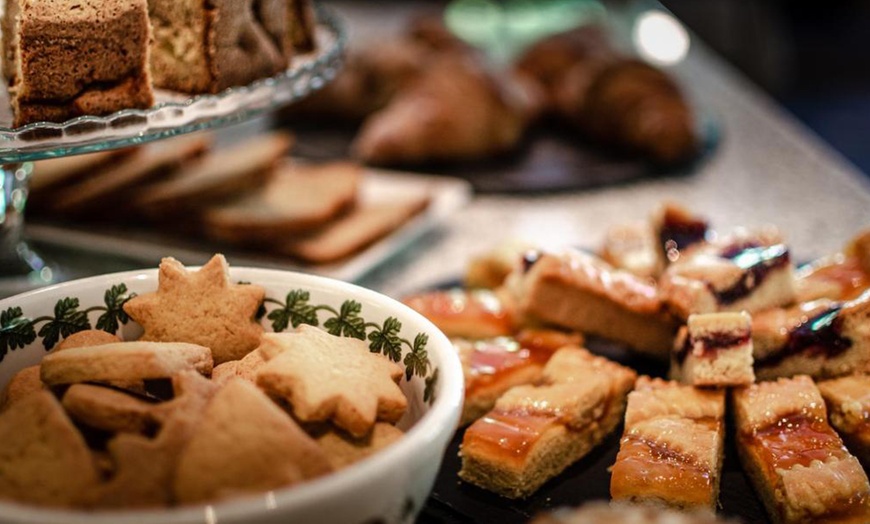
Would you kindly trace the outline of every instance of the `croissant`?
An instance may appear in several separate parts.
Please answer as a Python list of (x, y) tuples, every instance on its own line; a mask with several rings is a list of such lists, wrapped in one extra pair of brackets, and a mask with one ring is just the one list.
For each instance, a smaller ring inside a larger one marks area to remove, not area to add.
[(532, 86), (511, 78), (497, 79), (470, 56), (458, 54), (447, 54), (439, 57), (409, 86), (396, 95), (389, 105), (366, 120), (352, 147), (354, 154), (362, 161), (373, 164), (417, 164), (429, 161), (458, 160), (485, 157), (510, 149), (518, 143), (529, 122), (535, 115), (536, 97)]

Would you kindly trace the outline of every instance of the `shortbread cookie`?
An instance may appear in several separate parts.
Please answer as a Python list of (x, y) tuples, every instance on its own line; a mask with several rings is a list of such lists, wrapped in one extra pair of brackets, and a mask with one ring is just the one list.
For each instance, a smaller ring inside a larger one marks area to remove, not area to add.
[(642, 278), (655, 278), (664, 270), (664, 259), (661, 245), (655, 231), (649, 223), (641, 221), (612, 227), (606, 232), (603, 244), (600, 252), (601, 258), (615, 268), (627, 271)]
[(335, 262), (358, 252), (391, 233), (420, 213), (429, 205), (428, 196), (416, 196), (390, 202), (362, 203), (346, 215), (307, 235), (291, 239), (275, 246), (276, 251), (295, 257), (307, 262), (318, 264)]
[(463, 480), (509, 498), (524, 498), (535, 492), (544, 483), (584, 456), (618, 425), (624, 411), (626, 395), (633, 385), (636, 375), (629, 369), (577, 348), (567, 348), (556, 352), (545, 367), (543, 384), (539, 386), (519, 386), (511, 389), (498, 400), (494, 409), (466, 429), (460, 451), (462, 466), (459, 475)]
[(774, 309), (757, 314), (753, 319), (753, 341), (755, 356), (755, 374), (761, 380), (805, 374), (818, 378), (828, 378), (857, 373), (861, 374), (870, 373), (870, 290), (858, 298), (847, 302), (834, 302), (823, 299), (785, 309)]
[(223, 384), (231, 378), (236, 377), (241, 378), (255, 384), (258, 370), (263, 365), (265, 361), (260, 351), (255, 350), (245, 355), (241, 360), (234, 360), (225, 362), (215, 367), (212, 373), (212, 380), (218, 384)]
[(202, 219), (207, 234), (218, 240), (247, 244), (254, 244), (284, 239), (288, 235), (304, 233), (325, 224), (354, 205), (362, 172), (361, 166), (347, 162), (336, 162), (319, 165), (309, 165), (286, 162), (276, 168), (276, 174), (262, 188), (220, 205), (208, 208), (203, 212)]
[(108, 450), (112, 467), (110, 478), (99, 486), (89, 497), (87, 505), (100, 508), (119, 508), (165, 506), (175, 501), (172, 489), (172, 484), (179, 456), (196, 430), (207, 405), (218, 389), (211, 381), (192, 371), (187, 371), (172, 376), (172, 383), (175, 394), (173, 399), (154, 406), (152, 414), (161, 426), (153, 438), (140, 434), (121, 433), (109, 441)]
[(118, 150), (104, 151), (74, 156), (67, 156), (42, 160), (33, 163), (33, 169), (30, 181), (29, 196), (34, 202), (28, 201), (28, 205), (34, 203), (41, 208), (46, 207), (50, 202), (47, 194), (59, 188), (72, 184), (114, 162), (120, 161), (134, 152), (135, 148), (127, 148)]
[(486, 289), (472, 290), (455, 288), (445, 291), (433, 291), (412, 295), (403, 299), (404, 303), (427, 318), (449, 337), (476, 339), (488, 338), (509, 335), (515, 331), (513, 315), (508, 306), (496, 293)]
[(42, 381), (48, 385), (70, 384), (92, 381), (137, 380), (167, 378), (178, 372), (186, 370), (194, 370), (209, 376), (213, 366), (211, 352), (207, 347), (186, 343), (172, 343), (133, 341), (67, 349), (46, 355), (42, 362), (40, 372)]
[(730, 313), (691, 314), (686, 327), (682, 328), (676, 340), (671, 363), (671, 377), (686, 384), (698, 386), (731, 386), (748, 385), (754, 382), (752, 337), (751, 339), (751, 318), (746, 312)]
[(500, 337), (473, 341), (462, 339), (454, 340), (454, 346), (459, 353), (465, 380), (465, 398), (459, 426), (464, 426), (483, 416), (493, 408), (498, 398), (509, 389), (515, 386), (537, 383), (543, 375), (543, 368), (556, 351), (568, 346), (580, 347), (584, 341), (580, 334), (568, 334), (551, 330), (525, 329), (513, 337)]
[(155, 182), (169, 175), (186, 161), (204, 152), (210, 143), (208, 135), (198, 134), (190, 137), (175, 138), (164, 143), (151, 144), (137, 148), (133, 153), (94, 172), (82, 181), (53, 194), (50, 206), (52, 212), (62, 214), (91, 215), (105, 215), (106, 205), (113, 200), (124, 201), (132, 198), (132, 189), (146, 182)]
[(870, 522), (870, 487), (867, 476), (857, 459), (846, 450), (841, 439), (828, 424), (825, 405), (818, 389), (809, 377), (799, 376), (794, 378), (761, 383), (734, 391), (733, 402), (737, 432), (737, 447), (744, 468), (773, 521), (778, 523), (829, 522)]
[(354, 438), (342, 432), (333, 430), (324, 432), (315, 439), (334, 470), (338, 470), (360, 461), (370, 456), (400, 439), (404, 434), (401, 430), (390, 424), (378, 422), (374, 426), (371, 432), (363, 438)]
[(141, 294), (127, 301), (123, 309), (144, 328), (143, 341), (187, 342), (202, 345), (210, 348), (216, 364), (239, 359), (258, 346), (263, 327), (254, 317), (265, 296), (265, 290), (260, 286), (249, 284), (234, 284), (230, 282), (228, 265), (223, 255), (216, 255), (198, 271), (190, 271), (174, 258), (164, 258), (160, 265), (158, 288), (156, 292)]
[(502, 285), (507, 277), (518, 263), (525, 252), (536, 249), (534, 245), (524, 241), (513, 239), (501, 243), (489, 251), (477, 256), (472, 257), (468, 262), (464, 279), (464, 286), (468, 288), (478, 288), (493, 289)]
[(22, 399), (11, 406), (0, 417), (0, 481), (0, 498), (22, 503), (56, 506), (76, 506), (82, 503), (89, 491), (93, 490), (98, 482), (98, 474), (89, 450), (81, 435), (68, 418), (59, 403), (49, 391), (41, 391)]
[(236, 195), (243, 190), (259, 187), (274, 174), (273, 167), (290, 149), (294, 139), (289, 134), (276, 132), (251, 138), (224, 149), (220, 149), (194, 162), (189, 163), (172, 178), (143, 188), (130, 204), (148, 214), (160, 218), (192, 209), (200, 209), (211, 203)]
[(113, 433), (125, 432), (130, 433), (146, 433), (156, 428), (158, 423), (153, 413), (154, 404), (114, 389), (102, 386), (87, 384), (74, 384), (67, 390), (62, 399), (62, 405), (72, 419), (91, 427)]
[(692, 511), (678, 511), (666, 508), (647, 505), (619, 504), (611, 504), (601, 501), (587, 503), (578, 509), (561, 508), (549, 513), (537, 516), (530, 524), (728, 524), (737, 524), (737, 521), (727, 520), (721, 520), (712, 512), (704, 510)]
[(398, 385), (404, 370), (392, 361), (370, 351), (366, 343), (357, 339), (333, 336), (317, 328), (302, 324), (296, 333), (265, 334), (260, 350), (267, 361), (257, 372), (257, 384), (272, 396), (288, 401), (295, 417), (304, 422), (332, 420), (335, 425), (358, 437), (366, 435), (377, 420), (394, 423), (400, 419), (407, 407), (407, 400)]
[(649, 503), (682, 509), (693, 508), (706, 508), (715, 511), (719, 490), (724, 441), (725, 392), (721, 390), (706, 390), (641, 376), (637, 382), (635, 390), (629, 394), (625, 420), (625, 431), (620, 444), (620, 450), (612, 469), (610, 492), (614, 501)]
[(854, 375), (818, 383), (818, 387), (827, 405), (830, 422), (844, 440), (849, 450), (861, 461), (865, 468), (870, 468), (870, 376), (864, 375)]
[(670, 265), (660, 280), (661, 295), (672, 311), (683, 319), (692, 314), (744, 310), (751, 313), (792, 303), (795, 298), (794, 279), (789, 250), (774, 233), (762, 233), (754, 234), (739, 232), (718, 242), (700, 244), (682, 253), (678, 260)]
[(528, 317), (580, 332), (597, 335), (623, 342), (637, 350), (662, 359), (668, 358), (677, 328), (675, 321), (663, 312), (663, 304), (654, 285), (625, 271), (616, 270), (597, 257), (577, 251), (566, 251), (558, 255), (538, 252), (527, 253), (523, 264), (511, 274), (506, 285), (516, 302), (519, 313)]
[(90, 329), (77, 332), (70, 335), (59, 342), (52, 350), (56, 352), (74, 348), (95, 346), (113, 343), (117, 343), (122, 341), (118, 336), (99, 329)]
[(27, 367), (14, 374), (4, 389), (2, 399), (2, 404), (0, 404), (0, 411), (5, 410), (14, 403), (37, 392), (47, 389), (47, 387), (40, 378), (40, 366), (36, 365)]
[(187, 503), (219, 499), (240, 494), (261, 492), (293, 484), (328, 473), (332, 469), (326, 456), (313, 440), (285, 413), (255, 386), (241, 379), (232, 379), (218, 392), (205, 410), (201, 421), (181, 455), (173, 484), (177, 501)]

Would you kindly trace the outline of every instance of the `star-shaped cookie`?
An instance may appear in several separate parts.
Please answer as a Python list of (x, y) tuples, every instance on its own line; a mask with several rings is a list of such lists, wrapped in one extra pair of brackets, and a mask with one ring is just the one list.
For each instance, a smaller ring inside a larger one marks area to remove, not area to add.
[(332, 420), (335, 425), (358, 437), (366, 435), (377, 421), (397, 422), (407, 407), (407, 400), (397, 384), (403, 372), (401, 367), (381, 356), (371, 352), (363, 341), (351, 338), (333, 336), (317, 328), (302, 325), (296, 333), (266, 334), (260, 349), (267, 361), (257, 372), (257, 384), (271, 395), (285, 400), (291, 405), (294, 415), (301, 421), (319, 421)]
[(158, 288), (156, 292), (139, 295), (125, 303), (124, 310), (145, 329), (142, 341), (187, 342), (209, 347), (212, 351), (215, 364), (240, 359), (258, 346), (263, 329), (255, 317), (257, 311), (264, 298), (265, 290), (257, 285), (230, 283), (227, 263), (223, 255), (217, 254), (198, 271), (189, 271), (179, 262), (172, 258), (164, 258), (160, 263)]

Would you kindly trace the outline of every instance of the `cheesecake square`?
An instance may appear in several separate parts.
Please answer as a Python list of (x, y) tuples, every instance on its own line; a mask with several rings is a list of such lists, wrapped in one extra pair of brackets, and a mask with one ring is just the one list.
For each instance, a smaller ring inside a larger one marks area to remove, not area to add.
[(682, 509), (716, 508), (723, 456), (725, 395), (723, 390), (700, 389), (663, 380), (639, 377), (634, 391), (629, 394), (625, 420), (625, 429), (615, 463), (611, 469), (611, 497), (616, 501), (662, 505)]
[(754, 382), (751, 328), (751, 317), (745, 312), (728, 312), (691, 315), (685, 327), (680, 330), (672, 353), (671, 370), (671, 377), (686, 384), (698, 386), (732, 386), (747, 385)]
[(870, 376), (864, 375), (853, 375), (825, 381), (817, 384), (828, 410), (830, 423), (843, 439), (849, 449), (866, 468), (870, 468)]
[(808, 376), (798, 376), (793, 378), (761, 383), (734, 390), (732, 397), (737, 435), (737, 449), (744, 468), (773, 522), (788, 524), (802, 522), (870, 522), (870, 485), (866, 474), (857, 459), (848, 452), (839, 436), (828, 423), (825, 405), (819, 390)]
[(556, 352), (546, 365), (542, 384), (537, 386), (519, 386), (511, 389), (498, 400), (493, 410), (472, 424), (465, 432), (460, 450), (462, 465), (459, 475), (462, 480), (509, 498), (524, 498), (535, 492), (547, 481), (584, 456), (596, 446), (618, 425), (624, 411), (626, 396), (633, 386), (636, 375), (632, 370), (578, 348), (565, 348)]
[(151, 34), (146, 0), (7, 0), (2, 22), (3, 36), (3, 71), (8, 81), (15, 127), (41, 121), (61, 122), (81, 115), (103, 115), (130, 108), (149, 108), (154, 102), (148, 65)]

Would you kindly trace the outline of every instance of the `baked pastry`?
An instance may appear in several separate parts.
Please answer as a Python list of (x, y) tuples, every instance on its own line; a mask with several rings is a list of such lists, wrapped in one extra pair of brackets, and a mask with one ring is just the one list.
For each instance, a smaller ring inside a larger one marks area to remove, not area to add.
[(670, 265), (660, 280), (660, 289), (663, 298), (674, 313), (683, 318), (695, 313), (704, 313), (745, 310), (750, 313), (789, 304), (795, 300), (794, 280), (789, 250), (780, 240), (777, 234), (764, 232), (756, 233), (739, 232), (716, 242), (699, 244), (688, 250), (681, 252), (679, 259)]
[(820, 259), (797, 269), (795, 275), (796, 301), (801, 302), (807, 302), (823, 298), (840, 301), (854, 299), (870, 287), (870, 229), (857, 235), (853, 238), (844, 251)]
[(412, 295), (402, 299), (405, 304), (420, 313), (432, 322), (450, 338), (482, 339), (510, 335), (515, 332), (515, 323), (511, 309), (497, 293), (486, 289), (474, 290), (455, 288), (449, 290), (428, 292)]
[(664, 264), (675, 262), (680, 258), (680, 253), (695, 245), (705, 242), (710, 235), (710, 227), (708, 221), (679, 204), (672, 202), (664, 202), (652, 215), (651, 222), (659, 243), (659, 248), (664, 257)]
[(523, 253), (536, 248), (531, 243), (514, 239), (505, 241), (497, 245), (489, 251), (472, 257), (467, 264), (463, 285), (468, 288), (481, 288), (494, 289), (500, 287), (522, 257)]
[(373, 427), (369, 434), (361, 438), (355, 438), (343, 432), (333, 429), (326, 430), (322, 434), (314, 436), (315, 440), (334, 470), (346, 467), (364, 459), (399, 440), (404, 434), (401, 430), (390, 424), (378, 422)]
[(762, 383), (733, 391), (733, 402), (737, 432), (737, 447), (743, 466), (772, 520), (778, 523), (821, 522), (870, 522), (870, 487), (867, 476), (857, 459), (846, 450), (841, 439), (828, 424), (825, 404), (817, 388), (809, 377), (799, 376), (794, 378)]
[(847, 447), (861, 462), (865, 468), (870, 468), (870, 376), (864, 375), (853, 375), (820, 382), (817, 385), (828, 409), (830, 423), (837, 431), (846, 443)]
[(288, 19), (287, 23), (290, 42), (294, 50), (300, 53), (307, 53), (315, 50), (317, 46), (315, 30), (316, 21), (312, 2), (309, 0), (287, 0), (288, 6)]
[(535, 492), (544, 483), (584, 456), (618, 425), (624, 410), (626, 396), (636, 377), (634, 371), (578, 348), (564, 348), (554, 354), (545, 367), (543, 384), (539, 386), (518, 386), (505, 393), (487, 415), (473, 423), (465, 432), (460, 450), (462, 465), (459, 475), (461, 479), (509, 498), (524, 498)]
[(540, 329), (524, 329), (511, 338), (507, 336), (473, 341), (464, 339), (453, 340), (462, 362), (465, 383), (465, 398), (459, 426), (466, 425), (481, 417), (491, 410), (500, 396), (512, 387), (525, 384), (534, 384), (540, 380), (545, 365), (556, 351), (564, 347), (580, 347), (584, 341), (579, 333), (565, 333), (557, 331)]
[(15, 127), (39, 121), (61, 122), (82, 115), (103, 115), (130, 108), (149, 108), (154, 101), (148, 64), (151, 33), (146, 0), (7, 0), (2, 23), (4, 62), (3, 70), (9, 84)]
[(667, 508), (647, 505), (619, 504), (609, 504), (602, 501), (586, 503), (581, 508), (560, 508), (554, 511), (537, 516), (529, 524), (611, 524), (615, 523), (650, 524), (722, 524), (728, 522), (736, 524), (736, 521), (718, 519), (714, 513), (705, 510), (693, 511), (678, 511)]
[(492, 156), (515, 147), (535, 113), (535, 96), (531, 89), (521, 81), (507, 77), (497, 79), (470, 56), (448, 54), (435, 59), (407, 88), (400, 91), (386, 107), (366, 120), (352, 145), (354, 155), (366, 163), (380, 165), (408, 165), (434, 161), (451, 161)]
[(149, 12), (153, 29), (153, 41), (151, 45), (151, 68), (155, 87), (190, 93), (216, 93), (229, 87), (247, 84), (255, 80), (277, 74), (289, 65), (288, 51), (292, 52), (291, 32), (287, 24), (291, 18), (288, 0), (212, 0), (208, 5), (196, 0), (149, 0)]
[(655, 278), (664, 270), (664, 263), (659, 242), (654, 230), (648, 222), (641, 221), (617, 225), (607, 230), (600, 253), (601, 258), (615, 268), (627, 271), (641, 278)]
[(506, 287), (515, 301), (518, 312), (522, 315), (568, 329), (601, 336), (623, 342), (639, 351), (661, 359), (668, 359), (677, 327), (675, 321), (663, 311), (663, 304), (654, 285), (626, 271), (616, 270), (597, 257), (577, 251), (566, 251), (558, 255), (531, 251), (525, 255), (523, 264), (516, 268), (507, 281)]
[(786, 308), (773, 309), (759, 313), (753, 317), (752, 333), (756, 376), (761, 380), (805, 374), (818, 378), (827, 378), (857, 373), (870, 373), (870, 290), (848, 302), (838, 302), (822, 299)]
[(716, 313), (691, 315), (686, 326), (681, 329), (675, 342), (671, 363), (671, 378), (695, 386), (735, 386), (748, 385), (756, 381), (753, 369), (753, 353), (751, 333), (751, 317), (745, 312), (738, 313)]
[(628, 398), (625, 420), (625, 430), (615, 464), (611, 468), (612, 473), (610, 490), (613, 500), (659, 504), (681, 509), (692, 508), (707, 508), (715, 511), (718, 496), (723, 456), (724, 434), (725, 394), (723, 390), (706, 390), (641, 376)]
[(91, 175), (92, 173), (123, 159), (134, 152), (135, 147), (115, 150), (98, 152), (81, 155), (47, 159), (34, 162), (30, 181), (28, 210), (32, 204), (38, 208), (51, 202), (50, 195), (53, 191), (73, 184)]

